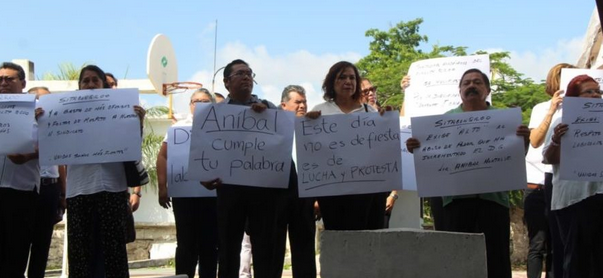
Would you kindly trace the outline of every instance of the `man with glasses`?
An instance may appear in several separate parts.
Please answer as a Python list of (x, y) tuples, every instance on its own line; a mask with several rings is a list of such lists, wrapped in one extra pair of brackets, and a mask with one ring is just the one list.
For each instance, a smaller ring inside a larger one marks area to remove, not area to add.
[[(23, 277), (26, 269), (35, 221), (35, 206), (38, 195), (38, 188), (40, 181), (40, 176), (37, 151), (33, 153), (4, 155), (0, 156), (0, 277)], [(7, 62), (0, 64), (0, 94), (22, 94), (26, 84), (24, 70), (17, 64)]]
[[(248, 221), (250, 238), (253, 247), (252, 252), (255, 277), (276, 277), (280, 278), (282, 273), (282, 265), (276, 257), (276, 247), (278, 240), (281, 236), (276, 226), (277, 200), (286, 193), (286, 189), (267, 188), (225, 184), (218, 178), (200, 183), (210, 190), (217, 189), (219, 246), (219, 278), (233, 278), (238, 277), (239, 271), (241, 244), (245, 228), (245, 222)], [(238, 59), (231, 62), (224, 69), (224, 83), (229, 94), (223, 103), (229, 104), (249, 106), (256, 112), (260, 113), (267, 109), (276, 109), (275, 105), (252, 94), (255, 74), (246, 62)]]

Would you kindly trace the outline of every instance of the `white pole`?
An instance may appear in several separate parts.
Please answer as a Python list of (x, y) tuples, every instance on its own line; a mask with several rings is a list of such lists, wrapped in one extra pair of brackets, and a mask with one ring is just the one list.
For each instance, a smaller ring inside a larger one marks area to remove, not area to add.
[(67, 228), (68, 230), (66, 218), (67, 220), (67, 211), (65, 211), (64, 218), (64, 240), (63, 244), (64, 244), (63, 248), (62, 267), (61, 278), (67, 278), (68, 276), (68, 243)]

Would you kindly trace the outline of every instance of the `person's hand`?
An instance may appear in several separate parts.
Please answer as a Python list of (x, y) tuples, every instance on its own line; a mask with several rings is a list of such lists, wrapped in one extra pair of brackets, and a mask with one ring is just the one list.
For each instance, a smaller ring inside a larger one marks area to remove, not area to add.
[(549, 108), (549, 112), (552, 113), (554, 113), (562, 102), (563, 101), (563, 97), (560, 95), (564, 93), (564, 91), (562, 90), (557, 90), (553, 95), (551, 99), (551, 103)]
[(409, 75), (405, 75), (401, 80), (400, 84), (402, 91), (405, 91), (410, 85), (410, 77)]
[(316, 119), (321, 116), (321, 111), (310, 111), (305, 114), (306, 119), (307, 118), (312, 119)]
[(396, 195), (391, 194), (387, 197), (386, 202), (386, 206), (385, 210), (386, 214), (391, 214), (392, 211), (394, 206), (397, 199), (397, 198), (393, 196), (398, 196)]
[(202, 181), (199, 183), (205, 187), (205, 188), (209, 190), (213, 190), (217, 188), (222, 185), (222, 182), (220, 178), (218, 178), (208, 181)]
[(521, 136), (524, 138), (524, 142), (526, 146), (526, 150), (528, 146), (530, 141), (530, 135), (531, 131), (530, 130), (527, 126), (523, 125), (520, 125), (517, 129), (516, 134), (517, 136)]
[(251, 105), (251, 109), (255, 112), (258, 113), (262, 113), (264, 111), (268, 108), (265, 104), (261, 103), (254, 103)]
[(314, 204), (314, 213), (315, 221), (319, 221), (322, 218), (319, 205), (317, 201), (315, 201)]
[(11, 162), (17, 165), (21, 165), (33, 159), (33, 158), (31, 154), (9, 154), (11, 155), (7, 155), (7, 156)]
[(43, 109), (39, 107), (40, 108), (36, 108), (35, 111), (35, 120), (38, 121), (39, 117), (40, 117), (44, 114), (44, 110)]
[(408, 139), (407, 138), (406, 144), (407, 150), (411, 153), (413, 153), (415, 149), (420, 147), (420, 143), (418, 139), (412, 137)]
[(171, 207), (171, 201), (168, 195), (167, 188), (165, 188), (159, 187), (158, 197), (158, 201), (161, 207), (168, 209)]
[(132, 212), (134, 212), (139, 208), (140, 202), (140, 196), (136, 194), (132, 193), (131, 195), (130, 193), (130, 198), (129, 200)]
[(393, 107), (388, 105), (388, 106), (383, 107), (379, 109), (379, 112), (381, 116), (383, 116), (385, 112), (389, 111), (393, 111), (394, 110)]
[(570, 127), (566, 124), (560, 123), (554, 129), (554, 133), (551, 139), (553, 143), (558, 144), (560, 144), (561, 137), (566, 134), (569, 128)]

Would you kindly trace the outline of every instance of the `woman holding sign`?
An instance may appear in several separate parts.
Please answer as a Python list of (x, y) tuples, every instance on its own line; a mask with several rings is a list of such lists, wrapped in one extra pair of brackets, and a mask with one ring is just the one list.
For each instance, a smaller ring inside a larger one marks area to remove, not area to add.
[[(361, 88), (361, 79), (357, 68), (351, 63), (343, 61), (337, 63), (331, 67), (322, 86), (324, 93), (323, 97), (326, 101), (314, 107), (311, 111), (306, 114), (306, 117), (314, 119), (321, 115), (325, 115), (378, 112), (371, 106), (361, 102), (362, 93)], [(381, 198), (383, 194), (380, 193), (376, 194), (361, 194), (334, 196), (319, 197), (317, 198), (326, 230), (360, 230), (369, 229), (370, 219), (383, 219), (383, 211), (385, 211), (385, 206), (381, 209), (375, 210), (371, 210), (374, 198)], [(371, 216), (371, 211), (377, 213)]]
[[(129, 277), (127, 258), (125, 230), (126, 213), (128, 204), (123, 197), (127, 190), (126, 177), (123, 161), (112, 163), (72, 165), (67, 167), (67, 190), (66, 197), (68, 214), (68, 246), (69, 268), (70, 277), (122, 277)], [(78, 84), (79, 90), (109, 88), (105, 74), (98, 66), (90, 65), (83, 68), (80, 73)], [(143, 108), (137, 105), (133, 108), (139, 119), (142, 127), (145, 112)], [(81, 142), (89, 144), (94, 144), (94, 142)], [(140, 132), (138, 129), (131, 132)]]
[[(546, 137), (544, 155), (544, 162), (553, 166), (553, 194), (551, 204), (551, 210), (555, 211), (559, 225), (562, 240), (564, 244), (563, 255), (563, 277), (603, 277), (603, 227), (603, 182), (560, 180), (560, 164), (561, 142), (562, 138), (573, 135), (565, 135), (569, 129), (568, 125), (561, 122), (561, 116), (551, 124), (555, 129), (549, 129)], [(596, 98), (600, 99), (602, 94), (598, 83), (592, 78), (586, 75), (579, 75), (571, 80), (566, 91), (566, 97)]]

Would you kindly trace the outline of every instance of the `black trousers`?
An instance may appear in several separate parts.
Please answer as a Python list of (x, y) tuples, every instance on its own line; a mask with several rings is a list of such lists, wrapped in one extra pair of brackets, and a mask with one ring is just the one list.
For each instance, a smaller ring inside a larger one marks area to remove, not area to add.
[(288, 229), (291, 252), (292, 273), (294, 278), (316, 278), (317, 274), (315, 256), (315, 228), (316, 230), (314, 215), (314, 198), (299, 198), (296, 171), (292, 162), (292, 167), (288, 189), (279, 197), (277, 220), (277, 235), (281, 237), (278, 241), (275, 258), (277, 259), (275, 265), (283, 266), (286, 247), (286, 233)]
[[(374, 215), (371, 215), (371, 208), (373, 205), (373, 200), (376, 196), (376, 194), (356, 194), (354, 195), (317, 197), (324, 225), (326, 230), (365, 230), (369, 229), (369, 218), (378, 216)], [(383, 218), (383, 211), (379, 217)]]
[(430, 205), (434, 226), (434, 230), (440, 231), (444, 231), (445, 229), (444, 225), (445, 221), (443, 218), (443, 213), (444, 215), (443, 208), (443, 201), (442, 197), (432, 197), (428, 198)]
[(35, 203), (38, 196), (37, 192), (33, 191), (22, 191), (9, 188), (0, 188), (0, 277), (24, 277), (28, 259), (31, 237), (35, 222)]
[[(381, 193), (375, 193), (373, 198), (373, 202), (370, 209), (368, 222), (368, 228), (372, 230), (379, 229), (383, 229), (389, 227), (389, 216), (385, 216), (385, 211), (387, 199), (391, 192), (383, 192)], [(385, 222), (387, 218), (387, 223)]]
[(185, 274), (190, 277), (194, 277), (197, 264), (200, 278), (215, 278), (217, 273), (218, 251), (217, 203), (215, 197), (207, 197), (203, 198), (172, 198), (173, 208), (176, 225), (177, 246), (175, 259), (176, 269), (176, 274)]
[(29, 278), (44, 277), (47, 264), (49, 251), (53, 232), (55, 224), (60, 221), (59, 216), (61, 188), (60, 182), (51, 184), (42, 184), (40, 187), (40, 193), (37, 199), (36, 206), (36, 216), (35, 227), (33, 231), (31, 248), (28, 269), (27, 273)]
[(444, 207), (445, 228), (449, 231), (455, 232), (478, 233), (484, 233), (486, 244), (488, 278), (512, 278), (510, 259), (510, 222), (509, 209), (506, 207), (494, 202), (477, 198), (467, 198), (465, 199), (456, 199)]
[(277, 264), (276, 251), (275, 247), (282, 236), (277, 234), (282, 231), (277, 228), (276, 217), (278, 199), (287, 189), (264, 188), (223, 184), (217, 190), (218, 223), (219, 243), (219, 278), (236, 278), (239, 274), (241, 244), (246, 221), (249, 221), (249, 234), (252, 246), (252, 252), (254, 272), (256, 277), (261, 278), (281, 277), (282, 265)]
[(546, 198), (544, 188), (538, 188), (536, 189), (526, 189), (524, 192), (524, 220), (528, 228), (529, 247), (527, 261), (527, 274), (528, 278), (541, 278), (544, 263), (546, 266), (546, 278), (552, 278), (552, 260), (550, 236), (548, 221), (546, 217)]
[(544, 187), (545, 195), (546, 206), (545, 211), (549, 226), (551, 249), (550, 251), (552, 255), (552, 271), (553, 277), (559, 278), (563, 277), (563, 254), (564, 246), (563, 242), (561, 238), (561, 227), (560, 227), (557, 215), (557, 211), (551, 211), (551, 202), (553, 189), (552, 178), (553, 177), (552, 173), (545, 173), (545, 183)]
[(563, 265), (564, 269), (564, 273), (563, 278), (599, 278), (603, 276), (603, 194), (596, 194), (568, 207), (558, 210), (557, 215), (562, 232), (561, 236), (565, 246), (563, 254), (564, 261)]

